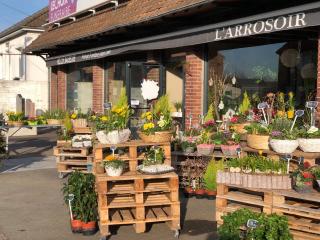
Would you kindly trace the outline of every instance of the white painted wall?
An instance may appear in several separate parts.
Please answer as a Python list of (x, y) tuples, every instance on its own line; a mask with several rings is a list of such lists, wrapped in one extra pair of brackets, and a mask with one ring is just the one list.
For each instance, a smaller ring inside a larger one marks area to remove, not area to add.
[[(0, 43), (0, 112), (12, 111), (16, 111), (16, 95), (21, 94), (23, 98), (28, 99), (35, 103), (35, 108), (38, 109), (44, 110), (48, 109), (48, 69), (46, 66), (45, 62), (41, 57), (21, 55), (21, 51), (40, 35), (40, 33), (26, 32), (25, 33), (16, 37), (12, 38)], [(12, 80), (17, 77), (21, 80)], [(18, 55), (11, 55), (16, 54)]]

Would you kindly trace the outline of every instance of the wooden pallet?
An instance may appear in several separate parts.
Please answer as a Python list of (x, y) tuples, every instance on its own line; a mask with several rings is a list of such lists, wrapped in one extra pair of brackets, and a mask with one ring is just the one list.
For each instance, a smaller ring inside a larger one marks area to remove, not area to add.
[(110, 177), (105, 174), (96, 174), (96, 190), (98, 194), (98, 206), (100, 222), (100, 231), (102, 236), (110, 236), (109, 230), (110, 226), (132, 224), (138, 234), (146, 231), (146, 224), (156, 222), (167, 222), (170, 228), (176, 231), (180, 231), (180, 213), (179, 190), (178, 176), (174, 173), (158, 175), (146, 175), (131, 171), (125, 173), (121, 176), (117, 177)]
[(89, 155), (90, 153), (90, 148), (86, 147), (81, 148), (65, 147), (54, 147), (54, 156), (58, 156), (73, 157), (85, 157)]
[(57, 155), (56, 160), (57, 170), (60, 178), (63, 178), (64, 174), (76, 171), (80, 171), (84, 173), (92, 173), (93, 157), (93, 155), (89, 155), (84, 157), (83, 156), (79, 156), (75, 157), (67, 155), (67, 156), (61, 155)]
[(292, 190), (267, 190), (243, 188), (233, 185), (218, 184), (216, 204), (216, 219), (219, 225), (223, 224), (222, 216), (242, 208), (247, 208), (257, 212), (264, 212), (268, 214), (273, 213), (288, 216), (290, 230), (296, 240), (304, 239), (305, 240), (311, 240), (320, 239), (320, 193), (314, 191), (307, 194), (300, 194)]
[[(121, 160), (126, 161), (128, 161), (129, 169), (131, 171), (136, 171), (138, 165), (140, 160), (141, 162), (144, 158), (144, 154), (139, 154), (138, 148), (143, 147), (155, 146), (155, 145), (160, 147), (164, 149), (165, 159), (164, 163), (168, 165), (171, 165), (171, 146), (169, 142), (155, 144), (157, 143), (146, 143), (140, 140), (133, 140), (128, 142), (120, 144), (115, 145), (117, 149), (121, 148), (128, 149), (128, 152), (125, 153), (121, 155), (116, 155), (117, 158), (118, 156)], [(111, 150), (109, 149), (114, 145), (107, 144), (98, 144), (94, 146), (94, 161), (95, 163), (94, 168), (96, 171), (97, 165), (98, 167), (97, 163), (101, 162), (106, 156), (111, 154)], [(105, 154), (105, 149), (107, 152), (107, 154)]]
[(76, 134), (92, 134), (92, 131), (90, 127), (76, 127), (78, 128), (73, 128), (73, 132)]

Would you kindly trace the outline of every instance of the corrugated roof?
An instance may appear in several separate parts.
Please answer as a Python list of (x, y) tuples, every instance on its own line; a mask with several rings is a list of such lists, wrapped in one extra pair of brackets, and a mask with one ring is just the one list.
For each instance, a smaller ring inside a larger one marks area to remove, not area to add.
[(157, 0), (130, 0), (127, 4), (116, 9), (115, 10), (102, 12), (88, 18), (80, 19), (70, 24), (63, 25), (58, 28), (52, 29), (48, 29), (26, 49), (29, 51), (39, 51), (43, 49), (52, 47), (56, 45), (61, 44), (97, 34), (110, 31), (117, 28), (143, 22), (177, 11), (193, 7), (205, 3), (212, 2), (213, 0)]

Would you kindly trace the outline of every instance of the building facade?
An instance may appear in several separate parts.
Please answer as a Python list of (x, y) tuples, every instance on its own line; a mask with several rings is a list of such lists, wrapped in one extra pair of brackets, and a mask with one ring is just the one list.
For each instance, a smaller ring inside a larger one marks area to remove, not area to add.
[[(0, 112), (13, 111), (25, 111), (27, 115), (34, 116), (37, 110), (45, 111), (48, 107), (48, 70), (45, 61), (42, 57), (31, 55), (27, 55), (23, 53), (26, 47), (30, 45), (34, 40), (38, 38), (43, 31), (42, 25), (46, 23), (48, 16), (48, 9), (46, 8), (40, 11), (9, 28), (0, 33)], [(23, 99), (22, 103), (19, 99)]]
[(34, 54), (47, 54), (47, 65), (51, 68), (50, 91), (50, 108), (91, 110), (103, 113), (105, 103), (114, 102), (119, 94), (121, 87), (126, 87), (131, 103), (136, 109), (137, 114), (149, 107), (141, 96), (140, 87), (143, 79), (152, 79), (159, 83), (161, 93), (168, 93), (172, 102), (182, 102), (186, 124), (192, 115), (192, 122), (197, 123), (200, 114), (205, 114), (212, 103), (212, 92), (219, 77), (226, 76), (230, 79), (224, 101), (224, 111), (239, 104), (244, 91), (255, 97), (256, 101), (262, 100), (267, 93), (281, 91), (287, 93), (291, 91), (295, 93), (297, 107), (304, 108), (305, 101), (313, 99), (320, 100), (320, 90), (319, 45), (320, 5), (318, 1), (258, 1), (241, 1), (237, 0), (227, 1), (189, 0), (173, 1), (133, 0), (113, 2), (105, 1), (105, 4), (51, 24), (42, 35), (26, 49)]

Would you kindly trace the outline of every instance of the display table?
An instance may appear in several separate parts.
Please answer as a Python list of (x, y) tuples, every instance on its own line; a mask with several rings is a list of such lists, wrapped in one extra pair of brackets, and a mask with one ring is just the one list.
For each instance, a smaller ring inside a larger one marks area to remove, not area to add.
[(219, 226), (223, 223), (222, 216), (242, 208), (247, 208), (255, 212), (263, 212), (269, 214), (274, 213), (284, 215), (288, 217), (290, 231), (295, 240), (305, 239), (303, 240), (313, 240), (320, 239), (320, 193), (315, 190), (311, 193), (300, 194), (293, 190), (271, 190), (259, 189), (245, 188), (234, 185), (218, 184), (216, 203), (216, 220)]
[[(165, 163), (171, 166), (171, 154), (170, 143), (148, 143), (138, 140), (134, 140), (121, 144), (114, 145), (102, 144), (96, 144), (94, 147), (94, 170), (96, 178), (96, 189), (98, 196), (98, 208), (100, 223), (100, 231), (103, 238), (110, 235), (109, 226), (122, 225), (133, 225), (135, 229), (136, 233), (142, 233), (146, 231), (146, 224), (156, 222), (167, 222), (171, 230), (175, 230), (175, 235), (179, 236), (180, 224), (179, 180), (178, 175), (174, 173), (170, 173), (155, 175), (142, 174), (136, 171), (138, 165), (144, 158), (144, 153), (139, 153), (139, 148), (157, 145), (165, 150)], [(128, 162), (128, 167), (126, 172), (122, 175), (118, 177), (110, 177), (105, 173), (98, 173), (102, 170), (99, 165), (106, 155), (110, 154), (110, 148), (115, 146), (117, 149), (121, 148), (125, 150), (125, 154), (116, 155), (120, 159)]]

